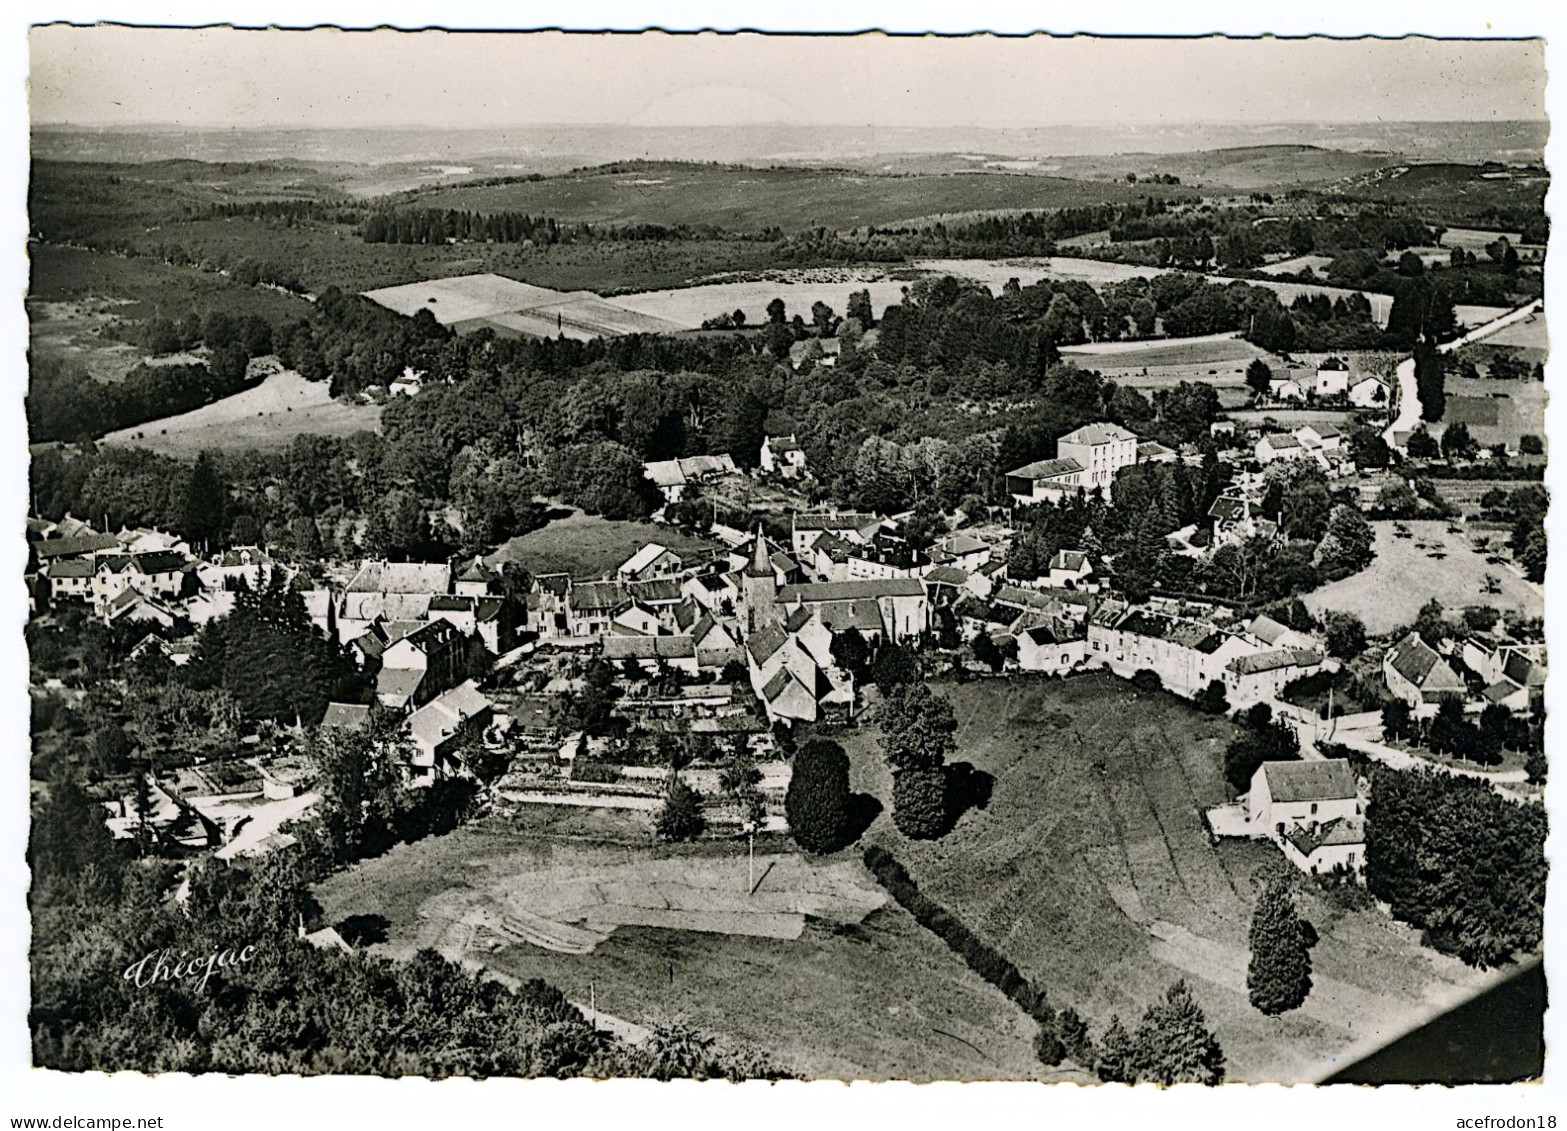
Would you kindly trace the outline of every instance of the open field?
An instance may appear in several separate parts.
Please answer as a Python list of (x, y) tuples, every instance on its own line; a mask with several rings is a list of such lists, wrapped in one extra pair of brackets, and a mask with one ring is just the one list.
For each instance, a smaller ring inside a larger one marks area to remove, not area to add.
[[(1418, 946), (1416, 935), (1376, 911), (1346, 912), (1324, 898), (1301, 876), (1297, 901), (1322, 938), (1313, 951), (1315, 989), (1304, 1007), (1274, 1020), (1253, 1010), (1246, 998), (1247, 936), (1262, 869), (1285, 866), (1271, 845), (1247, 841), (1209, 842), (1199, 812), (1226, 799), (1219, 763), (1234, 726), (1161, 693), (1149, 696), (1106, 674), (1063, 681), (986, 680), (940, 687), (952, 698), (959, 723), (958, 756), (996, 779), (988, 807), (967, 813), (952, 833), (937, 842), (915, 843), (900, 836), (884, 813), (866, 835), (898, 855), (926, 893), (950, 909), (1048, 989), (1055, 1004), (1076, 1006), (1099, 1033), (1114, 1013), (1133, 1020), (1178, 977), (1187, 978), (1229, 1058), (1229, 1079), (1289, 1082), (1317, 1078), (1353, 1049), (1391, 1038), (1472, 992), (1486, 976)], [(850, 738), (855, 787), (887, 797), (889, 785), (872, 726)]]
[(1295, 274), (1307, 268), (1319, 273), (1326, 269), (1332, 262), (1332, 256), (1308, 254), (1270, 264), (1258, 269), (1266, 274), (1273, 275)]
[(140, 425), (104, 436), (102, 443), (142, 447), (177, 458), (193, 458), (203, 450), (277, 449), (286, 447), (299, 434), (346, 436), (359, 431), (375, 431), (379, 429), (380, 406), (342, 403), (331, 399), (326, 382), (309, 382), (290, 370), (273, 374), (254, 387), (182, 415)]
[(106, 331), (121, 320), (120, 311), (133, 300), (83, 296), (80, 300), (51, 302), (32, 300), (27, 303), (29, 322), (29, 348), (37, 357), (62, 361), (81, 367), (97, 381), (118, 382), (143, 360), (142, 351), (132, 345), (110, 337)]
[(1514, 347), (1526, 350), (1545, 352), (1549, 347), (1546, 312), (1542, 311), (1534, 315), (1509, 325), (1481, 340), (1485, 345)]
[(529, 284), (495, 274), (485, 273), (427, 280), (365, 292), (365, 297), (406, 317), (427, 310), (440, 324), (465, 329), (486, 326), (536, 336), (553, 336), (559, 332), (580, 339), (622, 334), (671, 332), (689, 327), (634, 311), (590, 292), (564, 292)]
[(1484, 446), (1502, 442), (1517, 451), (1520, 435), (1545, 436), (1545, 413), (1547, 393), (1544, 381), (1518, 380), (1469, 379), (1449, 375), (1445, 383), (1447, 398), (1443, 426), (1463, 421), (1476, 441)]
[(901, 302), (906, 282), (891, 280), (882, 271), (807, 271), (769, 272), (765, 279), (702, 284), (678, 289), (617, 295), (614, 302), (629, 310), (690, 328), (698, 328), (704, 319), (743, 309), (750, 324), (766, 322), (766, 307), (775, 297), (784, 300), (789, 318), (797, 313), (808, 318), (813, 303), (821, 300), (841, 315), (846, 308), (849, 294), (868, 290), (874, 314), (879, 318), (888, 305)]
[[(734, 231), (756, 231), (777, 226), (787, 231), (823, 225), (840, 229), (897, 223), (937, 214), (1005, 209), (1049, 209), (1134, 200), (1146, 195), (1146, 189), (1122, 182), (1088, 181), (992, 171), (963, 174), (921, 174), (893, 177), (840, 169), (768, 168), (672, 163), (648, 163), (612, 166), (543, 179), (495, 185), (451, 186), (417, 192), (402, 199), (412, 206), (482, 212), (517, 211), (597, 224), (641, 224), (715, 226)], [(1177, 186), (1162, 186), (1159, 193), (1167, 199), (1192, 199), (1197, 192)]]
[(535, 574), (566, 572), (577, 578), (597, 578), (609, 573), (647, 543), (656, 542), (678, 553), (717, 548), (719, 543), (695, 538), (669, 526), (606, 519), (574, 510), (564, 517), (556, 518), (543, 528), (512, 539), (487, 557), (488, 563), (518, 562)]
[[(545, 839), (531, 833), (541, 817), (528, 810), (516, 830), (494, 821), (404, 846), (329, 879), (316, 892), (331, 924), (356, 916), (383, 916), (386, 936), (373, 951), (403, 957), (426, 945), (517, 978), (543, 977), (587, 1010), (591, 991), (599, 1009), (641, 1025), (679, 1017), (725, 1040), (756, 1045), (785, 1066), (810, 1077), (930, 1080), (1054, 1078), (1032, 1056), (1033, 1023), (899, 908), (884, 898), (852, 852), (821, 860), (759, 848), (758, 871), (777, 860), (752, 897), (746, 897), (747, 865), (740, 844), (671, 849), (652, 846), (643, 831), (634, 846)], [(621, 925), (585, 954), (518, 941), (535, 924), (515, 919), (498, 931), (452, 917), (453, 906), (555, 899), (556, 886), (573, 893), (597, 876), (621, 886), (629, 897), (650, 902), (642, 877), (671, 889), (668, 874), (680, 877), (672, 890), (723, 905), (757, 901), (811, 909), (796, 936)]]
[[(1462, 535), (1447, 534), (1445, 521), (1408, 521), (1413, 538), (1397, 539), (1392, 521), (1374, 521), (1376, 559), (1368, 569), (1302, 596), (1310, 611), (1317, 614), (1329, 609), (1353, 613), (1361, 618), (1370, 634), (1389, 633), (1413, 622), (1421, 606), (1434, 597), (1449, 611), (1469, 605), (1487, 605), (1537, 618), (1544, 613), (1541, 591), (1504, 567), (1487, 564)], [(1488, 595), (1482, 591), (1486, 573), (1500, 579), (1501, 593)], [(1440, 559), (1430, 558), (1428, 549), (1417, 548), (1417, 542), (1440, 547), (1446, 556)]]
[(1227, 409), (1234, 409), (1250, 401), (1244, 378), (1246, 368), (1254, 358), (1262, 358), (1275, 367), (1283, 364), (1266, 351), (1229, 333), (1195, 338), (1090, 344), (1062, 349), (1063, 358), (1098, 371), (1123, 385), (1149, 393), (1183, 382), (1205, 382), (1218, 390), (1221, 404)]

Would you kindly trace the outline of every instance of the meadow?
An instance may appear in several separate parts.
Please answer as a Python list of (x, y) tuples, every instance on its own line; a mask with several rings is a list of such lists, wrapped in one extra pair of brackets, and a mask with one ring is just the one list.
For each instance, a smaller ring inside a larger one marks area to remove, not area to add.
[(277, 450), (287, 447), (298, 434), (345, 436), (361, 431), (379, 431), (380, 406), (333, 401), (324, 382), (311, 382), (288, 370), (273, 374), (254, 387), (192, 411), (106, 435), (101, 442), (106, 444), (141, 447), (172, 457), (193, 459), (202, 451)]
[[(1270, 844), (1209, 840), (1200, 811), (1228, 799), (1219, 764), (1235, 725), (1103, 674), (1062, 681), (998, 680), (940, 684), (959, 717), (958, 757), (994, 779), (991, 799), (938, 842), (908, 842), (882, 812), (857, 847), (826, 858), (801, 858), (780, 838), (758, 843), (758, 857), (776, 867), (757, 889), (767, 911), (811, 906), (799, 933), (724, 929), (716, 918), (693, 929), (620, 924), (581, 954), (548, 935), (544, 946), (517, 941), (536, 927), (494, 929), (469, 909), (492, 901), (547, 914), (559, 903), (649, 899), (653, 889), (673, 891), (676, 909), (700, 888), (713, 907), (745, 906), (746, 863), (737, 842), (673, 848), (652, 843), (645, 815), (546, 813), (534, 808), (393, 850), (328, 880), (316, 891), (330, 923), (370, 916), (385, 932), (372, 949), (396, 956), (428, 944), (512, 977), (544, 977), (578, 1000), (640, 1026), (677, 1016), (729, 1040), (753, 1043), (798, 1072), (828, 1078), (1082, 1079), (1074, 1070), (1043, 1070), (1029, 1052), (1034, 1024), (893, 903), (878, 903), (858, 860), (865, 843), (882, 844), (903, 861), (920, 885), (1046, 988), (1057, 1007), (1074, 1006), (1101, 1032), (1113, 1014), (1132, 1020), (1176, 978), (1186, 977), (1226, 1052), (1231, 1080), (1299, 1082), (1316, 1079), (1471, 995), (1488, 977), (1420, 947), (1416, 935), (1376, 910), (1347, 911), (1293, 872), (1297, 901), (1318, 932), (1313, 995), (1300, 1010), (1269, 1019), (1249, 1006), (1245, 985), (1250, 917), (1264, 878), (1286, 867)], [(871, 726), (837, 735), (851, 751), (853, 788), (889, 799), (890, 785)]]
[(674, 527), (634, 522), (612, 520), (573, 511), (561, 517), (555, 518), (546, 526), (508, 541), (485, 559), (492, 565), (508, 562), (519, 563), (535, 574), (566, 572), (577, 578), (595, 578), (608, 574), (643, 546), (653, 541), (678, 553), (715, 549), (720, 544), (690, 536)]
[[(1317, 1078), (1330, 1066), (1413, 1026), (1472, 992), (1484, 976), (1419, 946), (1415, 934), (1374, 910), (1346, 911), (1285, 866), (1275, 848), (1260, 841), (1210, 841), (1200, 812), (1228, 799), (1219, 764), (1235, 726), (1163, 693), (1148, 695), (1107, 674), (1058, 681), (991, 680), (942, 684), (959, 718), (958, 758), (995, 777), (989, 806), (965, 814), (954, 831), (936, 842), (911, 842), (900, 836), (884, 813), (867, 834), (902, 860), (926, 893), (946, 906), (1047, 989), (1057, 1006), (1072, 1005), (1100, 1032), (1113, 1014), (1133, 1019), (1176, 978), (1187, 978), (1229, 1058), (1229, 1079), (1291, 1082)], [(1245, 985), (1250, 920), (1263, 876), (1280, 869), (1295, 879), (1296, 899), (1322, 939), (1313, 951), (1315, 989), (1303, 1008), (1268, 1019), (1249, 1005)], [(855, 788), (888, 797), (889, 784), (871, 726), (851, 742)]]
[(637, 891), (675, 869), (686, 892), (706, 888), (712, 901), (743, 901), (748, 869), (741, 843), (668, 849), (651, 843), (646, 817), (600, 816), (598, 842), (541, 836), (539, 831), (559, 827), (560, 817), (531, 808), (509, 822), (492, 820), (394, 850), (331, 878), (316, 890), (328, 922), (382, 922), (385, 935), (372, 952), (403, 958), (425, 945), (513, 978), (539, 977), (559, 987), (586, 1011), (590, 1006), (639, 1027), (678, 1017), (729, 1042), (751, 1043), (794, 1072), (817, 1079), (1081, 1079), (1077, 1072), (1043, 1069), (1031, 1052), (1035, 1025), (899, 907), (884, 898), (852, 850), (823, 860), (800, 857), (784, 841), (758, 844), (759, 861), (787, 861), (763, 879), (755, 899), (798, 903), (797, 893), (807, 888), (835, 894), (828, 902), (817, 901), (797, 937), (623, 925), (585, 954), (514, 942), (507, 932), (462, 923), (452, 912), (492, 893), (545, 892), (598, 874)]
[[(1434, 598), (1450, 611), (1472, 605), (1486, 605), (1532, 617), (1543, 616), (1542, 591), (1503, 566), (1488, 564), (1463, 535), (1447, 533), (1445, 522), (1427, 520), (1406, 522), (1413, 538), (1396, 538), (1394, 521), (1373, 521), (1376, 558), (1366, 570), (1301, 596), (1312, 613), (1334, 610), (1359, 615), (1370, 634), (1390, 633), (1412, 623), (1422, 605)], [(1484, 585), (1487, 574), (1499, 579), (1501, 593), (1485, 594)], [(1432, 551), (1445, 555), (1440, 558), (1430, 557)]]

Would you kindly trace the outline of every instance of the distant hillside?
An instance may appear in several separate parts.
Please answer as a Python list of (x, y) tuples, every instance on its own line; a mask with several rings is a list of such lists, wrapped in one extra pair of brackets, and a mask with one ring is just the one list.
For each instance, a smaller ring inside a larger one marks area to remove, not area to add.
[[(1119, 180), (1093, 181), (980, 169), (972, 172), (889, 176), (841, 169), (765, 168), (669, 163), (634, 163), (530, 181), (444, 187), (401, 196), (397, 202), (422, 207), (479, 211), (520, 211), (575, 222), (606, 224), (712, 225), (735, 231), (796, 230), (820, 225), (834, 229), (895, 225), (919, 217), (946, 213), (1059, 208), (1142, 199), (1152, 188)], [(1193, 190), (1161, 185), (1155, 191), (1165, 199), (1195, 196)]]
[(1140, 177), (1169, 174), (1180, 178), (1183, 184), (1248, 191), (1257, 191), (1321, 184), (1399, 164), (1404, 158), (1385, 152), (1357, 152), (1306, 145), (1271, 145), (1221, 149), (1181, 154), (1134, 153), (1112, 157), (1065, 158), (1059, 162), (1061, 176), (1124, 176), (1133, 172)]

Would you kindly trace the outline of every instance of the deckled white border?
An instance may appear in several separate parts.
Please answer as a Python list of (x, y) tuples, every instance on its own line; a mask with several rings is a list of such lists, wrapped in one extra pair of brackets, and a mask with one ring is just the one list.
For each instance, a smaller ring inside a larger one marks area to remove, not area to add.
[[(7, 773), (0, 801), (0, 878), (5, 900), (0, 918), (0, 1122), (21, 1115), (164, 1115), (169, 1128), (365, 1127), (420, 1128), (502, 1124), (520, 1128), (597, 1125), (616, 1118), (629, 1128), (723, 1124), (741, 1128), (837, 1126), (869, 1121), (966, 1129), (994, 1125), (1201, 1128), (1236, 1125), (1284, 1131), (1306, 1127), (1452, 1128), (1459, 1116), (1555, 1115), (1567, 1131), (1566, 1069), (1549, 1057), (1545, 1084), (1496, 1088), (1181, 1088), (1166, 1092), (995, 1084), (731, 1086), (632, 1082), (297, 1080), (69, 1075), (28, 1069), (25, 889), (27, 705), (20, 625), (25, 615), (21, 538), (0, 538), (0, 603), (10, 632), (0, 650), (0, 761)], [(24, 86), (27, 23), (54, 20), (189, 24), (397, 26), (822, 30), (1050, 31), (1114, 34), (1193, 34), (1546, 36), (1548, 69), (1563, 57), (1567, 5), (1551, 0), (1470, 3), (1319, 0), (1289, 6), (1232, 0), (1003, 4), (991, 0), (852, 3), (596, 2), (585, 0), (544, 5), (272, 0), (97, 4), (28, 2), (8, 6), (0, 49), (0, 125), (5, 143), (0, 231), (10, 302), (0, 309), (0, 390), (0, 529), (20, 532), (26, 507), (25, 318), (23, 312), (27, 120)], [(1566, 328), (1564, 253), (1554, 238), (1548, 257), (1547, 306), (1552, 323)], [(1548, 685), (1548, 750), (1567, 750), (1567, 698), (1559, 676)], [(1567, 569), (1567, 518), (1555, 507), (1546, 524), (1553, 546), (1550, 591)], [(1547, 938), (1562, 939), (1563, 875), (1551, 876)], [(1565, 657), (1561, 601), (1546, 602), (1551, 651)], [(1567, 408), (1556, 398), (1546, 412), (1553, 445), (1567, 444)], [(1567, 973), (1557, 947), (1548, 948), (1547, 972), (1558, 994), (1567, 993)], [(1567, 97), (1559, 80), (1546, 90), (1553, 119), (1567, 123)], [(1553, 821), (1562, 819), (1567, 757), (1549, 791)], [(1547, 1044), (1554, 1049), (1564, 1031), (1560, 1008), (1547, 1017)], [(1564, 488), (1564, 460), (1556, 459), (1546, 475), (1553, 494)], [(1560, 388), (1562, 359), (1553, 357), (1547, 385)], [(1554, 170), (1565, 143), (1553, 137), (1546, 158)], [(1546, 204), (1555, 217), (1563, 189), (1554, 186)], [(1547, 852), (1559, 863), (1561, 836), (1553, 834)]]

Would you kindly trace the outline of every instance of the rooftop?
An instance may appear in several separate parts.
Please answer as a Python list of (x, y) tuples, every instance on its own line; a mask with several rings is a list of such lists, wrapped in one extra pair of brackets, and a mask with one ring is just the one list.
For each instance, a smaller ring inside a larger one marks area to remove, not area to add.
[(1135, 434), (1117, 425), (1106, 422), (1098, 422), (1085, 425), (1059, 438), (1058, 442), (1095, 445), (1123, 441), (1135, 441), (1137, 438)]
[(1343, 800), (1357, 797), (1358, 793), (1355, 776), (1348, 761), (1344, 759), (1327, 759), (1314, 761), (1265, 762), (1257, 771), (1266, 780), (1269, 797), (1275, 802)]

